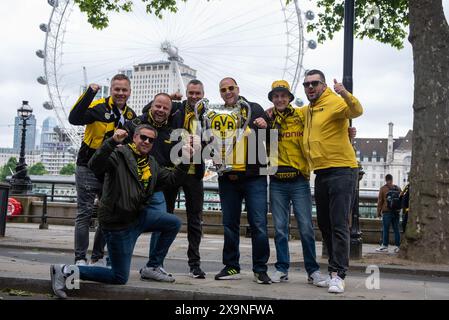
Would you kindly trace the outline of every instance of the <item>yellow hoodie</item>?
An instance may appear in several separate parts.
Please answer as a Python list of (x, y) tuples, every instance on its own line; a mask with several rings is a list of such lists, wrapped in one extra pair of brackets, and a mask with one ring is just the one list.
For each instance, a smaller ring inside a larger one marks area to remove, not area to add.
[(356, 157), (348, 136), (349, 119), (355, 118), (359, 116), (364, 112), (360, 102), (348, 92), (348, 98), (344, 99), (333, 92), (330, 88), (326, 88), (318, 100), (300, 109), (304, 116), (305, 121), (303, 145), (306, 158), (309, 163), (311, 170), (316, 170), (337, 167), (349, 167), (354, 168), (358, 167)]

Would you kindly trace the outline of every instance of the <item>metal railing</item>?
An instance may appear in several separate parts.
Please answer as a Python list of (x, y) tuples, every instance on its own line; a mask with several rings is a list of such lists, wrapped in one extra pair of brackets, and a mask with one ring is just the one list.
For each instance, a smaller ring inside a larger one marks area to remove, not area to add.
[[(72, 220), (76, 217), (56, 216), (48, 216), (47, 213), (48, 202), (67, 202), (72, 203), (76, 202), (76, 195), (67, 195), (57, 194), (57, 185), (71, 185), (76, 191), (75, 184), (75, 180), (74, 176), (63, 177), (45, 176), (32, 176), (33, 190), (45, 190), (48, 192), (37, 192), (28, 195), (31, 196), (42, 198), (43, 204), (40, 227), (43, 229), (48, 228), (48, 219)], [(220, 202), (218, 192), (218, 184), (205, 181), (204, 186), (205, 195), (209, 197), (205, 198), (203, 207), (205, 211), (221, 211)], [(376, 218), (377, 210), (377, 196), (371, 195), (364, 195), (363, 191), (374, 191), (369, 189), (361, 189), (360, 206), (361, 217), (366, 218)], [(181, 210), (185, 208), (185, 200), (183, 196), (183, 192), (179, 191), (174, 208)], [(36, 218), (36, 215), (20, 215), (18, 216), (9, 216), (9, 220), (19, 217), (28, 218)], [(222, 224), (202, 224), (205, 226), (222, 226)], [(313, 216), (316, 211), (314, 200), (313, 203)], [(242, 211), (245, 212), (245, 204), (243, 203)], [(210, 199), (215, 193), (216, 199)], [(241, 227), (247, 228), (248, 224)], [(95, 213), (93, 218), (96, 219)], [(273, 226), (268, 227), (273, 229)], [(12, 193), (10, 196), (14, 196)]]

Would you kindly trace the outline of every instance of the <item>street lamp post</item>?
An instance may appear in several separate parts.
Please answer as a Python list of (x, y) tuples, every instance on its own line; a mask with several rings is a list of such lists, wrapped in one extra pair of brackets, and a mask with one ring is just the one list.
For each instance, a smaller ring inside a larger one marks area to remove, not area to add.
[[(353, 91), (353, 54), (354, 32), (354, 0), (345, 0), (344, 15), (344, 51), (343, 74), (343, 84), (348, 91), (352, 93)], [(359, 222), (359, 183), (364, 173), (359, 162), (359, 167), (355, 178), (356, 180), (356, 186), (352, 201), (351, 217), (350, 240), (350, 259), (360, 259), (362, 256), (362, 240)], [(350, 121), (350, 125), (352, 126), (352, 121)]]
[(30, 117), (32, 113), (32, 108), (28, 105), (28, 101), (22, 101), (22, 106), (17, 110), (19, 118), (22, 120), (22, 128), (21, 145), (19, 162), (17, 165), (15, 170), (16, 172), (12, 177), (10, 182), (11, 186), (11, 194), (26, 194), (32, 190), (32, 183), (27, 173), (27, 165), (25, 162), (25, 153), (26, 135), (26, 131), (27, 121)]

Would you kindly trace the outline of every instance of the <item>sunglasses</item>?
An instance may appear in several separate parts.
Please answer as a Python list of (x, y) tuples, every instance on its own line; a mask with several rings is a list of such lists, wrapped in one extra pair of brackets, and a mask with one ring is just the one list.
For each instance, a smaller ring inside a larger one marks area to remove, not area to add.
[(323, 82), (319, 80), (315, 80), (317, 81), (305, 82), (303, 84), (304, 88), (309, 88), (311, 84), (312, 86), (313, 87), (317, 87), (320, 83), (324, 83)]
[(155, 138), (146, 136), (147, 135), (140, 134), (139, 137), (143, 142), (146, 142), (148, 139), (148, 142), (152, 144), (153, 143), (154, 143)]
[(239, 88), (236, 86), (230, 86), (226, 87), (220, 88), (220, 92), (222, 93), (226, 93), (229, 89), (229, 92), (233, 92), (236, 88)]

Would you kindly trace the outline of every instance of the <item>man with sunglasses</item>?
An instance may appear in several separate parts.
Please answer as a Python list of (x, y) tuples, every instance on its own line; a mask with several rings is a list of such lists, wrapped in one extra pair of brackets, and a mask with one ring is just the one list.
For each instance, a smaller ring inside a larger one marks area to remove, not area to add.
[(256, 124), (261, 128), (266, 128), (270, 129), (269, 133), (277, 133), (278, 137), (277, 151), (269, 155), (270, 166), (277, 171), (270, 175), (270, 204), (275, 231), (276, 261), (275, 266), (276, 270), (271, 276), (272, 281), (276, 283), (289, 281), (288, 272), (290, 265), (289, 247), (288, 243), (290, 218), (290, 203), (293, 209), (301, 239), (305, 268), (308, 275), (308, 283), (318, 285), (324, 280), (320, 272), (320, 267), (316, 260), (315, 237), (312, 220), (312, 199), (309, 181), (310, 171), (307, 161), (304, 156), (302, 142), (304, 126), (304, 118), (298, 107), (291, 106), (294, 96), (291, 92), (289, 83), (283, 79), (272, 82), (272, 89), (268, 94), (268, 98), (275, 106), (266, 111), (268, 123), (262, 118), (256, 119)]
[(334, 79), (334, 89), (336, 93), (327, 87), (324, 74), (318, 70), (311, 70), (306, 73), (303, 85), (310, 104), (301, 108), (305, 122), (303, 142), (304, 152), (310, 167), (316, 175), (315, 182), (315, 198), (317, 210), (317, 221), (329, 253), (329, 276), (324, 282), (330, 293), (344, 293), (344, 280), (349, 263), (349, 216), (356, 179), (357, 160), (348, 136), (349, 120), (359, 116), (364, 112), (360, 102), (339, 83)]
[[(143, 124), (151, 125), (157, 132), (157, 136), (150, 151), (150, 155), (154, 157), (160, 166), (172, 169), (174, 165), (170, 159), (170, 153), (174, 143), (170, 139), (172, 129), (170, 121), (170, 117), (173, 107), (171, 96), (165, 93), (159, 93), (155, 95), (153, 100), (144, 108), (146, 112), (126, 124), (126, 128), (131, 138), (133, 135), (136, 127)], [(167, 206), (164, 194), (165, 186), (160, 186), (155, 191), (149, 204), (148, 209), (155, 212), (167, 212)], [(151, 235), (149, 249), (149, 255), (151, 255), (155, 248), (159, 235), (156, 231)]]
[[(141, 280), (159, 280), (163, 278), (168, 282), (176, 281), (171, 275), (167, 275), (161, 268), (164, 259), (181, 226), (181, 222), (179, 218), (172, 214), (157, 212), (148, 209), (148, 204), (151, 200), (155, 188), (167, 185), (174, 185), (184, 178), (188, 169), (187, 165), (181, 164), (171, 170), (161, 167), (149, 153), (157, 136), (157, 131), (149, 125), (139, 125), (135, 130), (131, 143), (116, 147), (124, 142), (129, 133), (119, 128), (112, 137), (105, 141), (100, 149), (93, 156), (89, 162), (89, 167), (96, 173), (105, 175), (103, 191), (98, 210), (99, 221), (105, 237), (111, 262), (111, 268), (78, 266), (80, 279), (113, 284), (124, 284), (128, 281), (132, 254), (138, 237), (145, 232), (160, 232), (160, 236), (154, 251), (149, 257), (147, 264), (140, 270)], [(72, 270), (76, 270), (75, 266), (51, 265), (50, 270), (53, 291), (59, 298), (66, 298), (66, 279)], [(195, 152), (193, 148), (189, 143), (182, 146), (183, 163), (188, 163)]]
[[(101, 87), (97, 84), (91, 84), (78, 100), (71, 110), (68, 119), (71, 124), (85, 126), (84, 136), (78, 153), (75, 177), (76, 182), (78, 211), (75, 223), (75, 264), (80, 265), (87, 265), (86, 255), (89, 244), (89, 227), (93, 211), (95, 198), (101, 194), (101, 177), (97, 177), (87, 166), (89, 160), (105, 139), (111, 137), (117, 128), (123, 128), (125, 123), (135, 118), (137, 114), (126, 105), (131, 93), (130, 80), (126, 75), (116, 74), (111, 81), (110, 97), (102, 98), (94, 101), (96, 95)], [(105, 243), (100, 229), (97, 229), (95, 236), (91, 259), (91, 265), (102, 264)]]
[[(236, 159), (231, 164), (231, 170), (218, 177), (220, 199), (223, 216), (224, 236), (223, 259), (224, 268), (215, 276), (215, 280), (225, 280), (240, 279), (239, 249), (240, 231), (240, 222), (243, 198), (245, 202), (251, 231), (254, 280), (260, 284), (270, 284), (271, 280), (267, 274), (267, 264), (270, 253), (267, 231), (267, 179), (264, 169), (267, 158), (260, 160), (260, 154), (266, 155), (266, 150), (257, 150), (261, 147), (258, 143), (258, 130), (254, 122), (258, 117), (264, 117), (264, 111), (259, 104), (248, 101), (240, 95), (239, 87), (234, 79), (227, 77), (220, 81), (219, 88), (221, 96), (225, 103), (225, 108), (234, 109), (241, 98), (249, 105), (250, 111), (243, 106), (240, 110), (242, 119), (250, 113), (249, 128), (252, 129), (250, 135), (255, 135), (255, 139), (246, 135), (234, 145), (234, 154)], [(240, 129), (230, 115), (217, 115), (217, 121), (211, 118), (213, 128), (227, 135), (228, 128)], [(257, 145), (250, 145), (250, 141), (255, 141)]]

